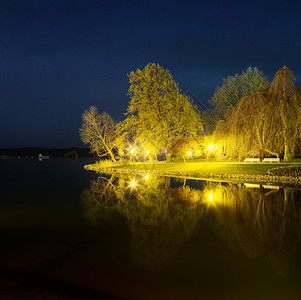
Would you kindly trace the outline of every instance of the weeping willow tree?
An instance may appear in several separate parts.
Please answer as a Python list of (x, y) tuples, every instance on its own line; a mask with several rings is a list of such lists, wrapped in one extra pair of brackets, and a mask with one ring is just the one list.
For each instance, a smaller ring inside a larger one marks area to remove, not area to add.
[[(275, 143), (280, 152), (284, 154), (284, 160), (286, 161), (294, 157), (296, 149), (300, 143), (301, 115), (301, 89), (294, 86), (295, 78), (292, 71), (285, 66), (277, 72), (272, 83), (267, 90), (267, 96), (270, 101), (270, 105), (272, 109), (264, 111), (267, 120), (268, 119), (274, 118), (274, 125), (277, 129), (275, 139)], [(281, 140), (281, 145), (276, 143)]]
[(285, 66), (275, 74), (273, 82), (266, 88), (242, 98), (228, 121), (220, 121), (215, 131), (214, 136), (219, 146), (217, 147), (219, 156), (223, 154), (228, 158), (246, 157), (253, 156), (261, 157), (273, 155), (279, 157), (283, 157), (285, 161), (291, 160), (300, 149), (301, 119), (301, 89), (294, 86), (295, 78), (291, 70)]
[(221, 152), (230, 157), (240, 157), (248, 155), (257, 155), (263, 148), (264, 142), (261, 137), (262, 122), (264, 119), (261, 110), (267, 104), (267, 99), (260, 93), (257, 92), (249, 96), (244, 97), (239, 103), (228, 122), (222, 121), (219, 122), (216, 129), (215, 136), (216, 140), (220, 142), (217, 148), (217, 153), (221, 157)]

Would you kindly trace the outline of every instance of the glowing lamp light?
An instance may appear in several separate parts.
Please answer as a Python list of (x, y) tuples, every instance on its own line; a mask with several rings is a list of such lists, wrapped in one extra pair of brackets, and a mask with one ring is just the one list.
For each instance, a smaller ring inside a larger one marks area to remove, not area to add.
[(213, 196), (212, 191), (209, 195), (209, 201), (213, 201)]
[(211, 144), (209, 144), (208, 148), (211, 152), (213, 150), (214, 146)]

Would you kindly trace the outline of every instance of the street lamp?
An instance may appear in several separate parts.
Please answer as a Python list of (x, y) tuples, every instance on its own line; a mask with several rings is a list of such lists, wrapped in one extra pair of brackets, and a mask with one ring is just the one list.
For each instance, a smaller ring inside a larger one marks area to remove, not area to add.
[(145, 162), (147, 158), (147, 157), (149, 154), (150, 153), (149, 150), (145, 150)]
[(131, 161), (133, 161), (133, 156), (135, 152), (135, 148), (133, 148), (130, 150), (131, 156)]
[(211, 144), (208, 145), (209, 152), (210, 164), (212, 164), (212, 152), (214, 148), (215, 147)]

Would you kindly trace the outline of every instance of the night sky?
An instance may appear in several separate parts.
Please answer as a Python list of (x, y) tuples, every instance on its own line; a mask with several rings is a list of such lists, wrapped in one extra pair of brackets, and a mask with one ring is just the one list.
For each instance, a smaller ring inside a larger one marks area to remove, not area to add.
[(78, 133), (81, 123), (81, 114), (91, 105), (97, 106), (100, 112), (105, 111), (118, 120), (122, 120), (129, 101), (127, 94), (129, 84), (127, 74), (138, 69), (142, 69), (150, 62), (158, 63), (169, 70), (183, 93), (190, 92), (200, 101), (207, 104), (216, 87), (222, 85), (222, 78), (238, 73), (250, 66), (257, 67), (265, 73), (271, 82), (276, 71), (285, 65), (293, 71), (297, 80), (296, 85), (301, 86), (301, 3), (297, 1), (164, 1), (150, 1), (36, 0), (0, 0), (0, 79), (0, 148), (19, 147), (62, 147), (83, 146)]

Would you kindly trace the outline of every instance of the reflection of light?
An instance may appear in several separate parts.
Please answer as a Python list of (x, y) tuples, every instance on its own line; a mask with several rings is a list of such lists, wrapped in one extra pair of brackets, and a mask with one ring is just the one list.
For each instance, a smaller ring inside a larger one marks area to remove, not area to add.
[(258, 184), (252, 184), (246, 183), (244, 184), (246, 188), (259, 188), (262, 187)]
[(211, 152), (212, 151), (214, 147), (211, 143), (210, 145), (209, 143), (208, 148)]
[(213, 196), (212, 191), (209, 195), (209, 200), (212, 201), (213, 201)]
[(149, 178), (149, 174), (146, 174), (145, 177), (147, 180)]
[(136, 185), (135, 181), (132, 181), (131, 184), (133, 187)]

